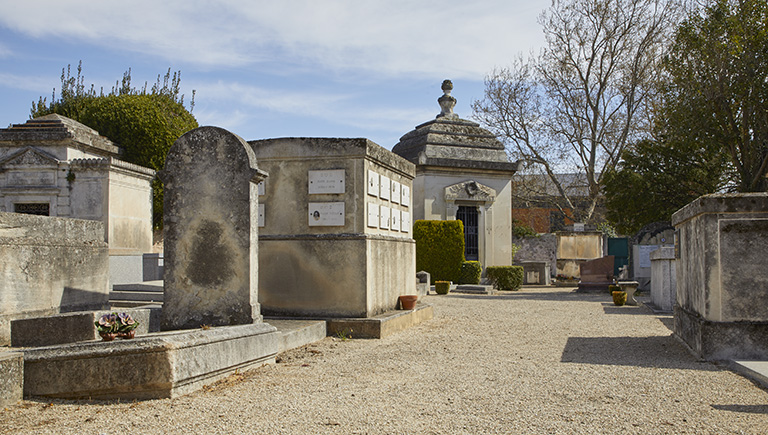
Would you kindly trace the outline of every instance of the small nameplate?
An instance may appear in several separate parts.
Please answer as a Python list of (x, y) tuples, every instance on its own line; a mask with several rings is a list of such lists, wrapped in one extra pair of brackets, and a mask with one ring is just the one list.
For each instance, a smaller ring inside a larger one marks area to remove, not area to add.
[(400, 221), (401, 228), (401, 232), (408, 233), (411, 227), (411, 223), (410, 212), (405, 211), (401, 211), (401, 223)]
[(380, 218), (379, 227), (382, 229), (389, 229), (390, 226), (391, 210), (389, 207), (384, 206), (380, 206), (380, 212), (379, 210)]
[(379, 195), (381, 199), (390, 200), (391, 179), (381, 174), (379, 187), (380, 191), (380, 195)]
[(401, 200), (401, 185), (400, 183), (393, 180), (391, 184), (391, 201), (396, 204), (399, 204)]
[(338, 170), (310, 170), (308, 173), (308, 190), (309, 194), (336, 194), (345, 193), (345, 169), (340, 169)]
[(258, 227), (264, 227), (265, 225), (265, 204), (258, 204)]
[(257, 184), (258, 194), (260, 196), (264, 196), (265, 194), (265, 186), (266, 180), (263, 180)]
[(371, 196), (378, 197), (379, 195), (379, 176), (376, 172), (372, 170), (368, 170), (367, 194)]
[(401, 221), (401, 214), (400, 210), (395, 209), (391, 209), (391, 218), (390, 223), (391, 221), (390, 229), (393, 231), (400, 231)]
[(308, 226), (343, 226), (345, 223), (345, 202), (326, 202), (324, 203), (308, 203), (308, 209), (309, 213), (308, 220)]
[(408, 207), (410, 206), (410, 200), (411, 202), (410, 193), (410, 187), (404, 184), (401, 184), (401, 198), (400, 202), (403, 206)]
[[(378, 204), (368, 203), (368, 215), (367, 226), (373, 228), (378, 228), (379, 224), (379, 208)], [(378, 176), (377, 179), (378, 181)]]

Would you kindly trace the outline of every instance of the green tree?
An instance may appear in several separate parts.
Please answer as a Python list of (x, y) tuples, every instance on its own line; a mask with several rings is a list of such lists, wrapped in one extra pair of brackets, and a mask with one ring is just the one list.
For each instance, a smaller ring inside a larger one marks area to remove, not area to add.
[[(196, 119), (184, 106), (184, 96), (180, 94), (180, 71), (172, 74), (170, 70), (162, 79), (159, 75), (156, 83), (148, 92), (146, 82), (142, 90), (131, 87), (131, 73), (129, 69), (107, 95), (101, 89), (98, 93), (93, 85), (86, 90), (81, 62), (77, 69), (77, 75), (72, 77), (69, 65), (62, 73), (60, 98), (56, 98), (55, 89), (50, 104), (42, 97), (31, 108), (31, 118), (55, 113), (68, 117), (91, 127), (123, 148), (124, 152), (122, 159), (132, 163), (158, 170), (163, 168), (167, 152), (176, 139), (188, 131), (198, 127)], [(163, 186), (158, 178), (153, 183), (153, 223), (156, 228), (162, 227), (163, 204)], [(190, 108), (194, 108), (194, 91)]]
[[(655, 95), (663, 54), (679, 16), (678, 2), (674, 0), (553, 0), (552, 5), (540, 18), (547, 44), (539, 56), (528, 61), (518, 60), (511, 67), (493, 71), (486, 79), (485, 98), (473, 103), (474, 116), (506, 144), (511, 157), (523, 161), (523, 171), (539, 175), (528, 179), (547, 179), (549, 183), (533, 183), (529, 189), (531, 198), (550, 198), (549, 204), (566, 215), (565, 209), (571, 209), (577, 220), (588, 222), (595, 218), (595, 210), (600, 201), (604, 175), (618, 163), (622, 151), (647, 134), (647, 106)], [(562, 180), (583, 180), (584, 186), (577, 189)], [(577, 173), (577, 177), (560, 178), (560, 173)]]
[(674, 144), (653, 140), (645, 140), (622, 152), (622, 160), (615, 170), (608, 172), (605, 177), (604, 189), (606, 217), (621, 234), (634, 234), (647, 224), (659, 221), (669, 221), (673, 213), (701, 195), (715, 192), (724, 188), (728, 181), (728, 157), (718, 149), (709, 149), (693, 144), (687, 146), (679, 142)]
[(767, 190), (766, 175), (768, 171), (768, 4), (763, 0), (713, 0), (702, 9), (691, 12), (676, 33), (673, 46), (666, 62), (670, 77), (670, 86), (666, 94), (670, 134), (687, 143), (697, 143), (705, 149), (720, 148), (728, 156), (735, 174), (736, 190), (747, 192)]

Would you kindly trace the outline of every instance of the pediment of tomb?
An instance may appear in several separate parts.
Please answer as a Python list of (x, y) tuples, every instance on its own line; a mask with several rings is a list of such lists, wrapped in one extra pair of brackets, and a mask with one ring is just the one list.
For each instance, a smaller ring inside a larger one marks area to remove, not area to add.
[(447, 202), (468, 201), (490, 203), (494, 202), (496, 197), (496, 191), (492, 188), (472, 180), (468, 180), (463, 182), (448, 186), (445, 189), (444, 197)]
[(22, 149), (12, 154), (4, 159), (0, 160), (0, 170), (42, 167), (56, 167), (59, 165), (60, 161), (53, 156), (45, 152), (30, 146)]

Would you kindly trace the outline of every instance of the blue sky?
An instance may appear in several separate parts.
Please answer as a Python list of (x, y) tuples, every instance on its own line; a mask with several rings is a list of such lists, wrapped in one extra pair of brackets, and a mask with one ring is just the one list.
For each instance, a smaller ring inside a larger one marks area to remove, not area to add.
[(129, 67), (132, 71), (133, 85), (140, 87), (146, 80), (151, 84), (169, 69), (182, 71), (181, 87), (187, 102), (194, 88), (196, 104), (193, 113), (201, 125), (214, 125), (228, 129), (247, 140), (292, 136), (331, 137), (365, 137), (390, 150), (403, 134), (440, 113), (436, 100), (441, 94), (440, 85), (446, 77), (454, 82), (453, 95), (459, 100), (455, 111), (463, 118), (471, 117), (470, 101), (482, 97), (484, 76), (495, 67), (506, 66), (517, 56), (540, 50), (544, 40), (537, 18), (551, 0), (443, 0), (439, 1), (391, 0), (295, 0), (265, 1), (169, 0), (165, 1), (59, 0), (0, 0), (0, 128), (27, 121), (32, 102), (59, 89), (62, 68), (82, 61), (85, 83), (109, 90)]

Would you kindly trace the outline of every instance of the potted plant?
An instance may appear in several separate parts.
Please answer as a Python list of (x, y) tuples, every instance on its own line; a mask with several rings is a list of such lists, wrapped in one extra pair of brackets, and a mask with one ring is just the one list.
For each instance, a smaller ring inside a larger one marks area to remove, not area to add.
[(402, 310), (414, 310), (418, 297), (417, 295), (400, 295), (399, 298), (400, 306)]
[(101, 316), (95, 323), (95, 325), (103, 341), (111, 341), (118, 337), (126, 339), (134, 338), (135, 334), (135, 330), (139, 323), (132, 318), (129, 314), (124, 312), (122, 313), (112, 312)]
[(451, 281), (436, 281), (435, 284), (435, 290), (437, 294), (439, 294), (444, 295), (449, 293)]
[(621, 290), (616, 290), (618, 291), (612, 291), (612, 296), (614, 304), (618, 306), (621, 306), (625, 304), (627, 299), (627, 294), (626, 292)]

